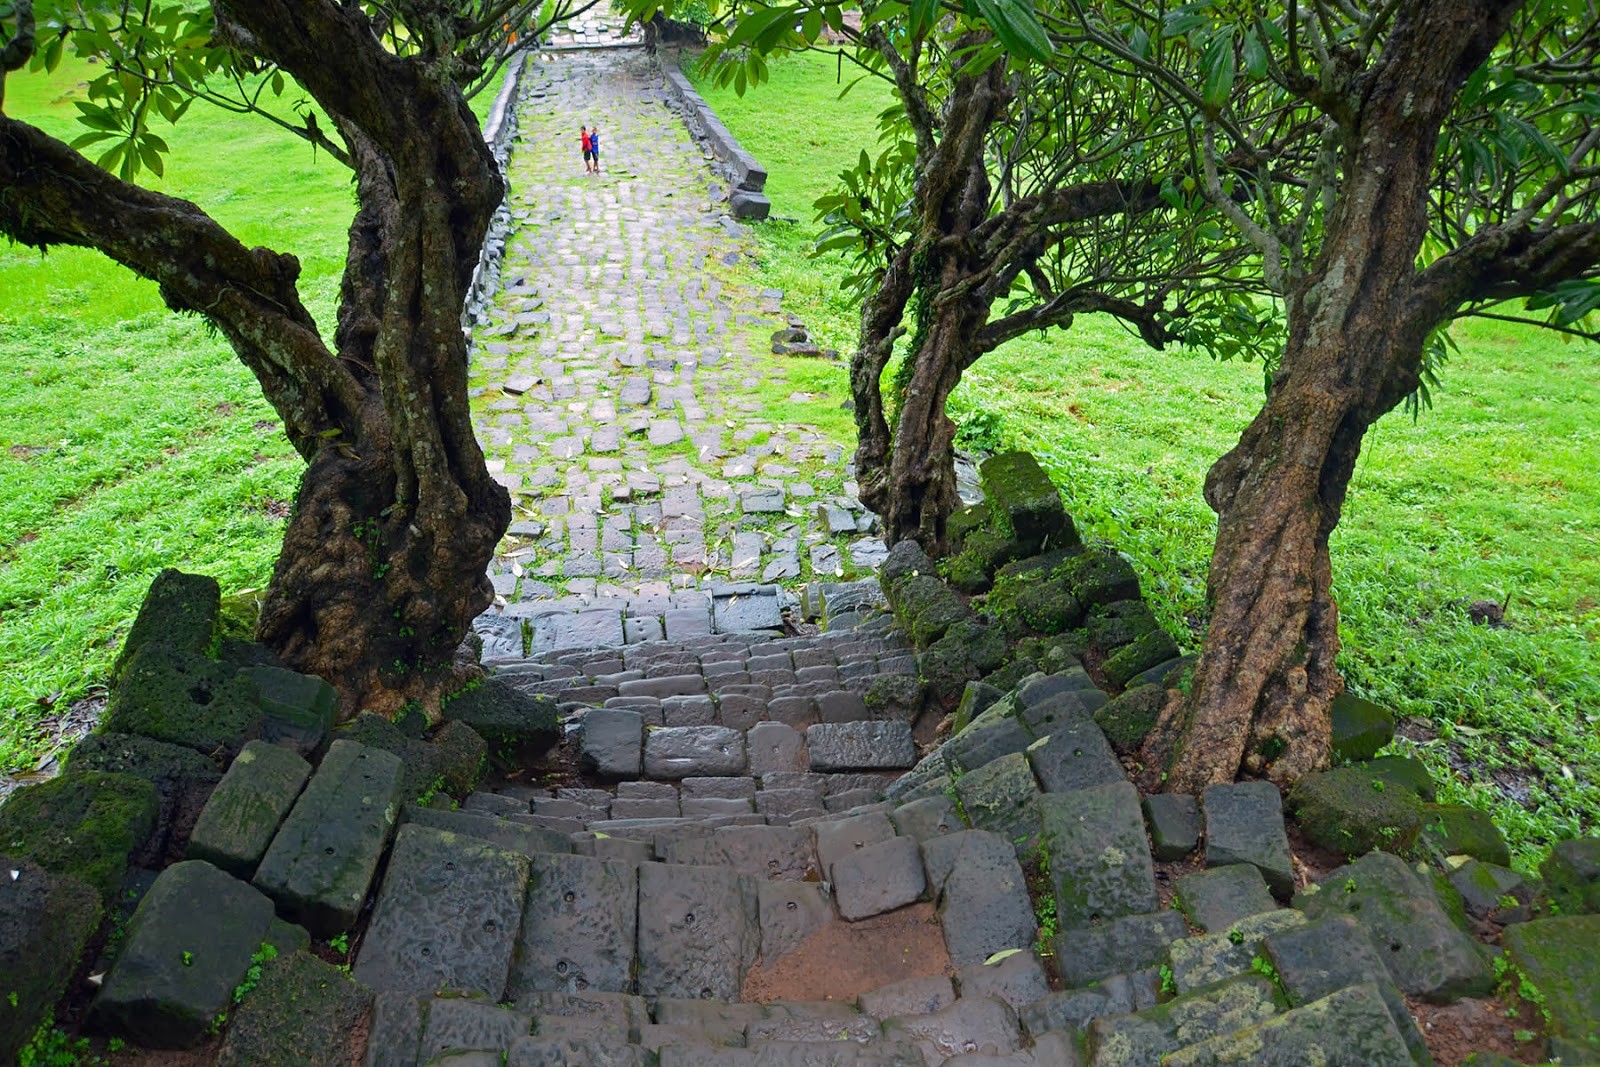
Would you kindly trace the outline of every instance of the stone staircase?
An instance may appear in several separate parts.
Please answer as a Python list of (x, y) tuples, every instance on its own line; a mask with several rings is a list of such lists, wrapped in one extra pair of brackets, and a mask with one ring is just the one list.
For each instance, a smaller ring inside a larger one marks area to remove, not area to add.
[[(754, 630), (550, 651), (495, 661), (500, 679), (558, 701), (590, 784), (549, 789), (506, 783), (468, 796), (456, 811), (406, 804), (368, 927), (354, 953), (354, 978), (377, 992), (365, 1059), (369, 1065), (771, 1065), (775, 1067), (1218, 1064), (1410, 1064), (1430, 1061), (1385, 966), (1352, 919), (1279, 908), (1246, 839), (1239, 861), (1177, 879), (1196, 929), (1161, 903), (1140, 799), (1091, 717), (1106, 700), (1081, 671), (1032, 678), (919, 761), (914, 737), (916, 660), (884, 615), (855, 611), (839, 630), (798, 637)], [(1227, 847), (1230, 818), (1264, 838), (1246, 787), (1243, 799), (1207, 797), (1217, 847)], [(1050, 888), (1045, 930), (1024, 863)], [(1269, 852), (1284, 832), (1274, 793), (1264, 830)], [(865, 974), (838, 950), (851, 943), (874, 963)], [(925, 932), (917, 952), (905, 948), (912, 923)]]

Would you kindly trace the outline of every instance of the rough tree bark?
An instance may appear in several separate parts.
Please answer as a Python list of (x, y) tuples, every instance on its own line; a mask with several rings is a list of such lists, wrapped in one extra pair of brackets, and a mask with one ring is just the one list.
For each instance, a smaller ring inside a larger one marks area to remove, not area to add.
[(194, 205), (118, 180), (34, 127), (0, 116), (0, 232), (41, 249), (60, 244), (93, 247), (157, 283), (171, 308), (203, 315), (218, 327), (256, 377), (307, 465), (264, 607), (258, 635), (293, 668), (325, 677), (339, 688), (346, 717), (364, 708), (391, 713), (413, 699), (433, 713), (452, 684), (451, 657), (474, 617), (492, 602), (485, 568), (510, 518), (509, 495), (490, 478), (471, 426), (460, 310), (489, 220), (504, 191), (496, 165), (454, 80), (449, 40), (425, 41), (414, 57), (385, 52), (360, 6), (317, 0), (221, 0), (214, 4), (219, 35), (247, 54), (274, 61), (294, 77), (334, 120), (357, 170), (358, 212), (351, 227), (334, 350), (329, 351), (295, 290), (299, 265), (292, 256), (246, 247)]
[(1426, 0), (1401, 6), (1380, 62), (1359, 84), (1356, 106), (1345, 127), (1344, 185), (1317, 261), (1289, 298), (1289, 339), (1264, 407), (1208, 475), (1204, 494), (1220, 520), (1207, 584), (1212, 616), (1189, 692), (1170, 700), (1143, 753), (1153, 786), (1165, 771), (1165, 788), (1190, 794), (1248, 771), (1288, 782), (1327, 764), (1330, 744), (1329, 707), (1344, 685), (1336, 668), (1338, 612), (1332, 596), (1329, 546), (1366, 428), (1416, 388), (1427, 334), (1448, 316), (1418, 309), (1416, 259), (1427, 230), (1427, 190), (1442, 124), (1468, 75), (1487, 58), (1518, 4), (1513, 0)]

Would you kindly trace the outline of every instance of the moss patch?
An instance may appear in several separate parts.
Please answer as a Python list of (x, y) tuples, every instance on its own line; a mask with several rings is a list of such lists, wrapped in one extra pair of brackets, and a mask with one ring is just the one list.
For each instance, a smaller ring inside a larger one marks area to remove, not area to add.
[(254, 983), (234, 1013), (217, 1061), (218, 1067), (297, 1067), (308, 1062), (308, 1052), (314, 1050), (318, 1063), (349, 1063), (360, 1050), (352, 1047), (356, 1032), (371, 1006), (374, 995), (342, 971), (305, 952), (279, 956), (260, 965), (259, 975), (246, 978)]
[(100, 893), (107, 900), (117, 893), (132, 854), (144, 845), (156, 827), (159, 799), (155, 785), (139, 777), (94, 771), (69, 771), (53, 779), (17, 793), (0, 810), (0, 852), (31, 859), (53, 873), (77, 878)]
[(1351, 768), (1340, 768), (1306, 776), (1289, 794), (1287, 806), (1309, 841), (1353, 858), (1377, 848), (1402, 853), (1411, 847), (1422, 827), (1419, 799), (1409, 791), (1391, 787), (1369, 773)]
[(1166, 691), (1159, 686), (1147, 685), (1131, 689), (1118, 696), (1096, 711), (1093, 719), (1101, 728), (1114, 750), (1123, 756), (1137, 751), (1157, 721), (1166, 700)]
[(221, 598), (218, 582), (209, 576), (188, 574), (169, 568), (161, 571), (153, 581), (112, 669), (112, 678), (117, 679), (139, 651), (152, 642), (161, 642), (181, 651), (197, 655), (214, 655), (217, 651)]
[(161, 643), (152, 643), (139, 650), (128, 664), (109, 701), (103, 725), (106, 730), (143, 736), (191, 748), (208, 755), (221, 752), (231, 756), (259, 730), (263, 714), (257, 701), (254, 683), (226, 664)]
[(1511, 858), (1508, 844), (1488, 814), (1480, 809), (1461, 805), (1428, 805), (1423, 808), (1422, 845), (1437, 857), (1464, 855), (1503, 867), (1510, 866)]

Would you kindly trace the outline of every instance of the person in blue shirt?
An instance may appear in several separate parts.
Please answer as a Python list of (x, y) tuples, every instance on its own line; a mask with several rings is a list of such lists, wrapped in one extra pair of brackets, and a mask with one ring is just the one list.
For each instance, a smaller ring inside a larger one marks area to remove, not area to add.
[(601, 169), (601, 147), (600, 132), (597, 126), (591, 126), (589, 136), (594, 173), (599, 173)]

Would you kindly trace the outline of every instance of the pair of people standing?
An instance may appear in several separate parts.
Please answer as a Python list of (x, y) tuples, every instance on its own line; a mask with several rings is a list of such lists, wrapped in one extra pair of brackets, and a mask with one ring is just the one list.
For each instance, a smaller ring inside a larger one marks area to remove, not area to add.
[(597, 127), (591, 128), (580, 124), (580, 142), (586, 173), (600, 173), (600, 132)]

